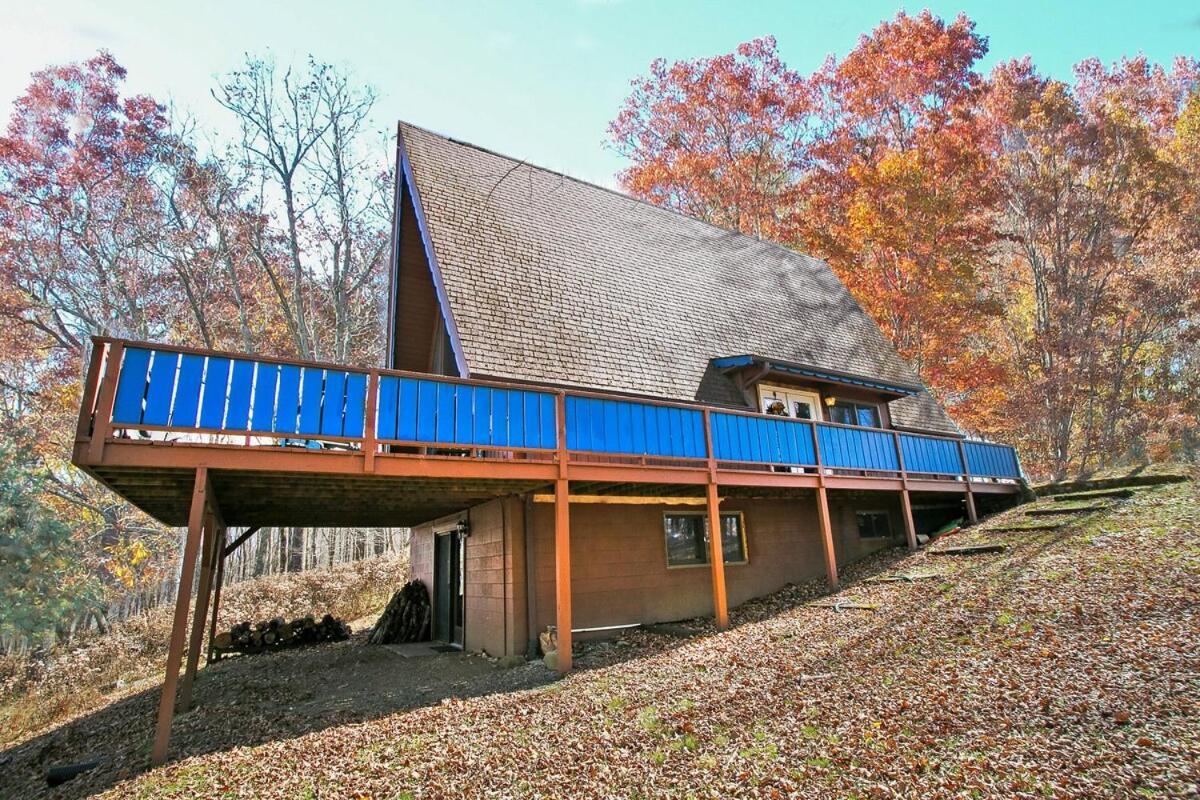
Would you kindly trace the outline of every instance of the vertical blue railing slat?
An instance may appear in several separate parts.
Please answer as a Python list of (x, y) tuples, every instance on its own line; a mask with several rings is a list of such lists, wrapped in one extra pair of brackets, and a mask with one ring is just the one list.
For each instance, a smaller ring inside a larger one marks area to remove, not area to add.
[(346, 378), (345, 411), (343, 435), (349, 437), (362, 437), (364, 430), (364, 422), (367, 381), (367, 375), (360, 373), (348, 373)]
[(180, 361), (179, 372), (175, 394), (172, 406), (170, 424), (174, 426), (192, 428), (196, 427), (205, 358), (203, 356), (192, 354), (182, 354)]
[(224, 428), (236, 431), (245, 431), (248, 426), (252, 385), (254, 378), (254, 362), (242, 360), (234, 360), (232, 367), (228, 401)]
[(509, 433), (510, 399), (511, 391), (500, 389), (494, 392), (492, 398), (492, 445), (499, 447), (509, 447)]
[(321, 405), (323, 397), (324, 371), (316, 367), (303, 367), (301, 379), (301, 392), (299, 422), (299, 434), (316, 435), (320, 433), (321, 415)]
[(277, 399), (275, 405), (275, 417), (273, 430), (277, 433), (288, 433), (293, 434), (298, 431), (298, 425), (300, 405), (300, 392), (301, 368), (294, 365), (282, 365), (279, 373)]
[(252, 431), (271, 432), (274, 428), (274, 416), (276, 405), (276, 391), (278, 383), (279, 368), (275, 364), (259, 363), (257, 367), (257, 374), (255, 383), (251, 427)]
[(381, 376), (378, 383), (378, 395), (376, 401), (376, 438), (382, 440), (388, 440), (400, 438), (397, 432), (397, 420), (399, 396), (401, 380), (394, 376)]
[(418, 420), (420, 397), (419, 385), (417, 381), (409, 378), (398, 378), (396, 382), (395, 396), (396, 400), (396, 415), (395, 426), (391, 429), (394, 433), (394, 438), (404, 441), (412, 441), (417, 439)]
[(539, 399), (539, 414), (541, 434), (540, 441), (540, 447), (551, 449), (558, 447), (558, 429), (556, 412), (557, 404), (555, 397), (548, 394), (540, 394)]
[(474, 412), (475, 408), (474, 387), (463, 385), (450, 385), (455, 395), (454, 428), (453, 439), (454, 443), (469, 444), (473, 443), (474, 437)]
[(149, 384), (146, 393), (145, 407), (142, 417), (142, 423), (149, 425), (167, 425), (169, 420), (171, 400), (174, 389), (179, 353), (155, 351), (150, 369)]
[(524, 446), (533, 448), (540, 447), (540, 422), (538, 394), (533, 392), (525, 392), (523, 399), (523, 414), (525, 438)]
[(442, 383), (434, 383), (436, 401), (434, 427), (435, 432), (434, 441), (441, 443), (452, 443), (454, 438), (454, 410), (455, 400), (454, 385)]
[(120, 369), (113, 413), (113, 421), (123, 423), (136, 423), (141, 421), (143, 403), (147, 385), (147, 376), (150, 359), (150, 351), (139, 348), (127, 348), (124, 352), (123, 362)]
[(491, 445), (491, 394), (492, 390), (488, 387), (475, 387), (473, 401), (473, 424), (470, 439), (471, 443), (479, 445)]
[(205, 375), (200, 417), (200, 427), (210, 429), (218, 429), (223, 426), (224, 414), (228, 394), (227, 389), (230, 365), (230, 359), (219, 357), (209, 357)]
[(327, 370), (322, 405), (321, 434), (328, 436), (341, 436), (344, 426), (344, 413), (346, 373), (338, 370)]

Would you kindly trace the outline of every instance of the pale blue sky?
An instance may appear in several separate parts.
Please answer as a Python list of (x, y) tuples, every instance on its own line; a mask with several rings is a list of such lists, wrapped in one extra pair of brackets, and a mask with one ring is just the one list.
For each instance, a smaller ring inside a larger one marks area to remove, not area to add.
[(727, 52), (744, 40), (772, 33), (790, 67), (809, 73), (829, 54), (844, 54), (860, 36), (903, 6), (914, 12), (927, 6), (946, 18), (965, 10), (991, 42), (987, 63), (1028, 54), (1049, 74), (1066, 78), (1073, 63), (1092, 54), (1107, 61), (1141, 52), (1162, 63), (1180, 54), (1200, 55), (1200, 4), (1193, 2), (997, 2), (949, 3), (846, 2), (641, 2), (614, 0), (565, 0), (561, 2), (428, 3), (388, 2), (138, 2), (131, 0), (36, 2), (0, 1), (0, 111), (5, 117), (33, 71), (46, 64), (82, 59), (105, 46), (129, 69), (129, 87), (175, 101), (211, 129), (228, 128), (228, 119), (207, 94), (215, 76), (237, 66), (243, 53), (272, 51), (281, 62), (310, 53), (343, 66), (378, 89), (377, 124), (382, 131), (401, 118), (586, 179), (611, 186), (622, 159), (604, 147), (605, 128), (627, 93), (629, 80), (660, 56), (673, 60)]

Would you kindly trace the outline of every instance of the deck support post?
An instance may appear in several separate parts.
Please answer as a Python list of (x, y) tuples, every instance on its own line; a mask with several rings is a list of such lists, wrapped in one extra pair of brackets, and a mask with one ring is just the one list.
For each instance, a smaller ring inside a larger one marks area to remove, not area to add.
[(957, 439), (957, 446), (963, 470), (963, 478), (965, 490), (965, 499), (969, 525), (973, 525), (978, 523), (978, 516), (973, 494), (970, 469), (966, 455), (964, 443), (962, 439)]
[(909, 490), (905, 481), (905, 487), (901, 489), (901, 499), (902, 513), (908, 549), (914, 552), (918, 547), (918, 541), (916, 535)]
[(712, 575), (714, 606), (714, 616), (718, 629), (724, 630), (729, 627), (728, 607), (720, 516), (717, 477), (717, 465), (712, 435), (711, 411), (705, 408), (703, 415), (708, 472), (708, 478), (706, 495), (707, 517), (707, 524), (709, 532), (709, 557)]
[(567, 463), (565, 393), (560, 392), (557, 397), (557, 437), (558, 477), (555, 482), (555, 564), (556, 588), (557, 669), (561, 673), (569, 672), (572, 667), (572, 613), (570, 551), (570, 511), (569, 482), (567, 478)]
[(223, 529), (217, 539), (217, 547), (218, 547), (216, 572), (214, 578), (214, 588), (207, 654), (206, 658), (208, 663), (213, 663), (220, 658), (214, 648), (223, 582), (224, 566), (227, 555), (225, 548), (225, 533)]
[(87, 455), (89, 463), (97, 464), (101, 462), (106, 441), (111, 433), (114, 403), (124, 350), (124, 344), (120, 341), (112, 343), (108, 350), (103, 376), (97, 391), (97, 398)]
[(207, 467), (198, 467), (196, 470), (174, 616), (168, 654), (165, 677), (158, 710), (156, 729), (151, 758), (153, 765), (162, 765), (166, 760), (171, 724), (173, 719), (180, 666), (182, 661), (189, 609), (192, 583), (207, 503), (208, 485)]
[(820, 528), (822, 547), (827, 573), (827, 581), (830, 591), (836, 591), (839, 587), (839, 580), (835, 549), (832, 534), (831, 518), (828, 505), (827, 490), (822, 481), (816, 490), (817, 498), (817, 506)]
[(729, 628), (729, 621), (722, 540), (722, 531), (720, 521), (718, 489), (717, 484), (711, 481), (707, 484), (707, 517), (709, 533), (710, 559), (712, 575), (715, 617), (717, 628), (723, 630)]
[(364, 471), (369, 473), (375, 471), (375, 459), (377, 447), (376, 437), (377, 421), (377, 401), (379, 390), (379, 372), (376, 368), (368, 374), (366, 405), (364, 420), (363, 440), (361, 446), (364, 459)]
[(907, 544), (909, 551), (917, 551), (918, 544), (912, 512), (911, 500), (908, 487), (908, 479), (903, 450), (899, 432), (893, 431), (893, 439), (901, 482), (901, 500), (902, 514), (905, 530)]
[(181, 711), (188, 711), (192, 706), (192, 691), (198, 667), (204, 629), (207, 622), (209, 601), (215, 570), (215, 558), (223, 542), (218, 542), (218, 531), (220, 527), (215, 514), (211, 510), (206, 514), (202, 535), (200, 575), (183, 678), (181, 683), (179, 707)]
[(820, 446), (820, 442), (816, 422), (809, 423), (816, 466), (817, 480), (816, 497), (822, 549), (826, 565), (828, 587), (830, 591), (838, 591), (839, 581), (835, 547), (832, 535), (832, 527), (825, 482), (825, 471)]

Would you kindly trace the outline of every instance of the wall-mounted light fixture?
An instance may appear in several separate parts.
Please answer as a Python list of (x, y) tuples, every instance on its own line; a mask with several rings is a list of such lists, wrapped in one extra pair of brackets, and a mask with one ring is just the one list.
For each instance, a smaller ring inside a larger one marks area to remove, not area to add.
[(837, 398), (833, 396), (824, 396), (824, 402), (826, 406), (831, 408), (834, 407), (837, 402)]
[(456, 528), (457, 533), (464, 538), (469, 537), (471, 528), (469, 520), (467, 518), (463, 518), (458, 521)]

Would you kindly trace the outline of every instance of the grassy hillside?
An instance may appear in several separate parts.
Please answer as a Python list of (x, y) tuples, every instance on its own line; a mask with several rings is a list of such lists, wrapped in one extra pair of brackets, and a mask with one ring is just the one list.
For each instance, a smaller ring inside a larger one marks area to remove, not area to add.
[[(90, 775), (70, 787), (75, 795), (107, 786), (107, 797), (729, 797), (1183, 797), (1200, 782), (1200, 497), (1194, 482), (1145, 489), (1055, 531), (1001, 533), (995, 530), (1024, 517), (1025, 508), (953, 536), (916, 555), (896, 551), (851, 568), (838, 601), (874, 606), (874, 610), (833, 610), (815, 585), (794, 588), (734, 611), (735, 629), (718, 635), (704, 622), (691, 640), (637, 631), (617, 646), (591, 648), (579, 659), (584, 668), (561, 681), (525, 690), (505, 689), (457, 700), (431, 699), (417, 708), (345, 724), (333, 723), (259, 744), (188, 749), (189, 721), (178, 738), (181, 761), (113, 785), (116, 776)], [(1007, 542), (1006, 552), (968, 556), (939, 555), (930, 551), (974, 542)], [(882, 584), (868, 578), (902, 573), (923, 579)]]

